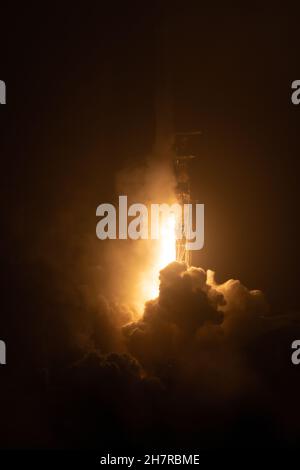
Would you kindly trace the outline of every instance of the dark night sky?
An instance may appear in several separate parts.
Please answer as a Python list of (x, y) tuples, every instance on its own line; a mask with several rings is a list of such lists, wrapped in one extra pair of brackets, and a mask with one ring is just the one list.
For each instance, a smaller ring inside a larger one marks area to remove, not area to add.
[[(173, 89), (176, 127), (180, 129), (201, 129), (203, 133), (192, 182), (195, 197), (206, 204), (206, 241), (204, 250), (197, 257), (197, 263), (217, 270), (222, 279), (231, 276), (240, 278), (248, 285), (266, 290), (276, 301), (281, 287), (285, 283), (284, 297), (289, 297), (294, 308), (293, 294), (299, 273), (297, 241), (298, 161), (298, 110), (290, 102), (290, 83), (297, 78), (298, 66), (296, 58), (297, 18), (288, 11), (274, 8), (230, 9), (206, 9), (187, 4), (184, 8), (174, 5), (166, 15), (171, 26)], [(45, 213), (67, 203), (65, 194), (59, 192), (61, 185), (71, 187), (67, 197), (71, 198), (73, 182), (89, 185), (89, 175), (97, 174), (99, 192), (93, 206), (101, 200), (103, 191), (109, 197), (113, 176), (117, 169), (143, 162), (153, 137), (155, 69), (155, 31), (162, 11), (153, 4), (149, 9), (130, 2), (118, 8), (96, 7), (82, 11), (80, 7), (22, 10), (16, 15), (9, 14), (6, 28), (2, 29), (1, 72), (8, 85), (8, 106), (2, 110), (1, 123), (4, 147), (2, 153), (3, 199), (9, 202), (4, 209), (13, 220), (17, 211), (27, 210), (27, 225), (45, 227), (48, 219)], [(44, 213), (40, 222), (32, 210)], [(80, 180), (84, 170), (85, 181)]]
[[(215, 270), (219, 281), (232, 277), (239, 279), (250, 288), (263, 289), (275, 312), (299, 310), (298, 286), (299, 274), (298, 206), (299, 192), (299, 130), (300, 108), (291, 104), (291, 82), (300, 76), (297, 48), (299, 21), (295, 12), (283, 7), (208, 8), (201, 2), (171, 2), (171, 6), (131, 1), (102, 6), (102, 1), (86, 7), (75, 3), (70, 7), (58, 5), (19, 6), (1, 13), (0, 78), (7, 83), (7, 105), (1, 108), (0, 121), (1, 188), (2, 194), (2, 284), (4, 288), (0, 328), (0, 337), (5, 337), (14, 350), (11, 357), (18, 363), (22, 345), (34, 344), (38, 349), (39, 323), (35, 317), (36, 311), (47, 311), (50, 299), (55, 302), (56, 283), (67, 283), (73, 260), (77, 255), (73, 231), (80, 227), (79, 236), (94, 234), (96, 221), (94, 216), (97, 205), (114, 199), (114, 176), (122, 169), (143, 164), (153, 142), (156, 50), (155, 36), (163, 11), (171, 30), (171, 65), (173, 77), (174, 119), (178, 130), (201, 129), (203, 134), (198, 146), (199, 158), (193, 164), (191, 179), (194, 198), (205, 204), (205, 248), (194, 256), (194, 264)], [(64, 253), (53, 282), (45, 266), (40, 267), (37, 254), (40, 241), (49, 231), (55, 259)], [(50, 320), (46, 312), (43, 329), (61, 330), (60, 320)], [(68, 221), (63, 235), (54, 231), (58, 216)], [(11, 369), (6, 372), (7, 379), (16, 380), (17, 373)]]

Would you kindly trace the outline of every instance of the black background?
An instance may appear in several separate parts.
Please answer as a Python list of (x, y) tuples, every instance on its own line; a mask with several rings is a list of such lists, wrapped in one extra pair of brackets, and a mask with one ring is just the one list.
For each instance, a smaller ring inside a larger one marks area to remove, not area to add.
[[(142, 164), (154, 141), (156, 33), (163, 17), (172, 30), (172, 48), (170, 60), (173, 75), (174, 117), (177, 130), (201, 129), (203, 134), (198, 149), (200, 157), (193, 163), (192, 187), (195, 197), (206, 205), (205, 248), (192, 259), (195, 265), (216, 270), (219, 281), (235, 276), (249, 287), (263, 289), (274, 312), (293, 312), (299, 310), (299, 245), (298, 224), (299, 166), (299, 130), (300, 108), (291, 104), (291, 84), (300, 74), (297, 46), (299, 38), (299, 16), (294, 9), (274, 5), (210, 8), (200, 2), (125, 2), (111, 4), (99, 2), (93, 5), (29, 4), (1, 7), (0, 78), (7, 84), (7, 105), (1, 107), (1, 218), (3, 222), (1, 250), (1, 276), (2, 296), (0, 335), (8, 344), (8, 365), (0, 369), (0, 377), (4, 411), (3, 447), (56, 446), (48, 427), (52, 409), (41, 405), (35, 396), (42, 393), (45, 363), (55, 364), (64, 352), (64, 316), (49, 314), (49, 303), (56, 302), (56, 284), (68, 283), (68, 275), (77, 254), (71, 231), (80, 225), (82, 233), (95, 233), (95, 206), (114, 197), (114, 174), (121, 169)], [(69, 220), (65, 234), (53, 234), (51, 246), (56, 259), (65, 254), (51, 269), (39, 263), (39, 240), (55, 226), (57, 213)], [(57, 340), (55, 357), (49, 352)]]

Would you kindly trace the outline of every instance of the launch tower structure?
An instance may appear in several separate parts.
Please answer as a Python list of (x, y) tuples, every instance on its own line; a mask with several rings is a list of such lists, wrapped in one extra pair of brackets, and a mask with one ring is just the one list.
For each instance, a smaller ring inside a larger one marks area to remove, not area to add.
[(196, 157), (196, 156), (187, 151), (187, 144), (190, 138), (194, 135), (201, 135), (201, 131), (195, 131), (191, 132), (183, 132), (175, 134), (175, 138), (174, 147), (175, 155), (173, 159), (174, 170), (176, 181), (176, 186), (175, 190), (178, 203), (182, 206), (182, 216), (181, 227), (179, 227), (181, 237), (176, 240), (176, 261), (186, 264), (188, 268), (191, 264), (191, 252), (186, 248), (187, 238), (187, 234), (185, 233), (184, 218), (183, 216), (184, 212), (184, 205), (192, 203), (191, 196), (189, 170), (189, 162)]

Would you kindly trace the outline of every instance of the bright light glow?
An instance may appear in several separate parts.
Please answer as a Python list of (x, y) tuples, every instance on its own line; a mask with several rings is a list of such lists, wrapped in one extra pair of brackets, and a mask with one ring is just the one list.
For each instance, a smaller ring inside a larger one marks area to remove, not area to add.
[(147, 300), (153, 299), (157, 297), (159, 293), (159, 271), (172, 262), (176, 260), (176, 223), (175, 214), (170, 214), (160, 222), (160, 235), (158, 241), (151, 241), (156, 244), (154, 260), (149, 270), (146, 274), (142, 287), (143, 292), (142, 293), (143, 298)]
[(161, 269), (171, 262), (176, 260), (176, 236), (175, 231), (176, 225), (175, 216), (174, 214), (170, 214), (165, 222), (161, 224), (160, 243), (159, 270)]

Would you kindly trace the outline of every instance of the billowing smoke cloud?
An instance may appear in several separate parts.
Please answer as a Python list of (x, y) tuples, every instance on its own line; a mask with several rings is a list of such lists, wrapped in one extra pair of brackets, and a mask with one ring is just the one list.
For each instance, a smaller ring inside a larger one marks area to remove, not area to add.
[[(202, 377), (201, 388), (217, 383), (221, 385), (220, 393), (224, 394), (224, 388), (238, 389), (242, 380), (248, 381), (247, 363), (241, 360), (241, 350), (263, 330), (264, 318), (267, 312), (267, 305), (262, 293), (258, 291), (250, 291), (239, 282), (232, 280), (220, 285), (215, 283), (212, 271), (206, 272), (202, 269), (192, 267), (187, 270), (184, 265), (174, 262), (160, 272), (160, 292), (158, 298), (146, 304), (143, 316), (139, 321), (129, 324), (123, 329), (129, 351), (136, 357), (148, 372), (158, 376), (161, 370), (167, 370), (168, 364), (173, 364), (174, 375), (187, 378), (197, 385), (197, 377)], [(223, 381), (226, 374), (228, 379)]]
[[(8, 301), (7, 329), (11, 334), (8, 343), (17, 345), (10, 352), (9, 360), (18, 366), (12, 386), (2, 389), (3, 396), (17, 404), (12, 417), (10, 408), (3, 417), (4, 423), (14, 422), (19, 430), (18, 436), (6, 426), (1, 440), (9, 446), (88, 447), (110, 449), (124, 447), (127, 456), (130, 447), (148, 451), (154, 447), (169, 451), (231, 445), (251, 446), (272, 444), (295, 445), (300, 435), (299, 422), (299, 371), (290, 361), (292, 340), (300, 336), (298, 315), (270, 312), (262, 292), (249, 290), (235, 279), (221, 284), (216, 283), (212, 272), (175, 263), (165, 267), (160, 273), (160, 290), (158, 298), (148, 302), (140, 315), (132, 307), (138, 300), (153, 252), (147, 241), (109, 241), (101, 243), (94, 237), (95, 221), (94, 211), (97, 203), (111, 199), (98, 200), (96, 182), (89, 194), (72, 199), (73, 207), (53, 208), (45, 229), (37, 224), (32, 231), (36, 238), (28, 240), (28, 255), (8, 264), (4, 283), (12, 293)], [(135, 202), (172, 202), (174, 182), (170, 165), (151, 161), (146, 168), (119, 174), (117, 194), (124, 193)], [(24, 393), (20, 400), (20, 370)], [(26, 369), (20, 359), (26, 351)], [(79, 185), (74, 183), (77, 195)], [(23, 270), (15, 269), (22, 264)]]
[[(216, 284), (213, 272), (193, 267), (186, 269), (185, 265), (173, 262), (160, 272), (160, 290), (158, 298), (147, 302), (141, 318), (122, 327), (122, 333), (125, 341), (123, 353), (100, 354), (96, 348), (82, 359), (73, 364), (55, 380), (59, 406), (54, 415), (65, 423), (58, 433), (63, 445), (93, 447), (101, 441), (101, 445), (138, 449), (161, 448), (200, 449), (220, 446), (246, 446), (293, 445), (295, 436), (299, 435), (297, 396), (299, 390), (289, 356), (289, 339), (299, 332), (297, 321), (291, 326), (291, 318), (279, 321), (270, 311), (261, 291), (250, 291), (237, 280), (230, 280), (222, 284)], [(99, 331), (98, 346), (104, 340)]]

